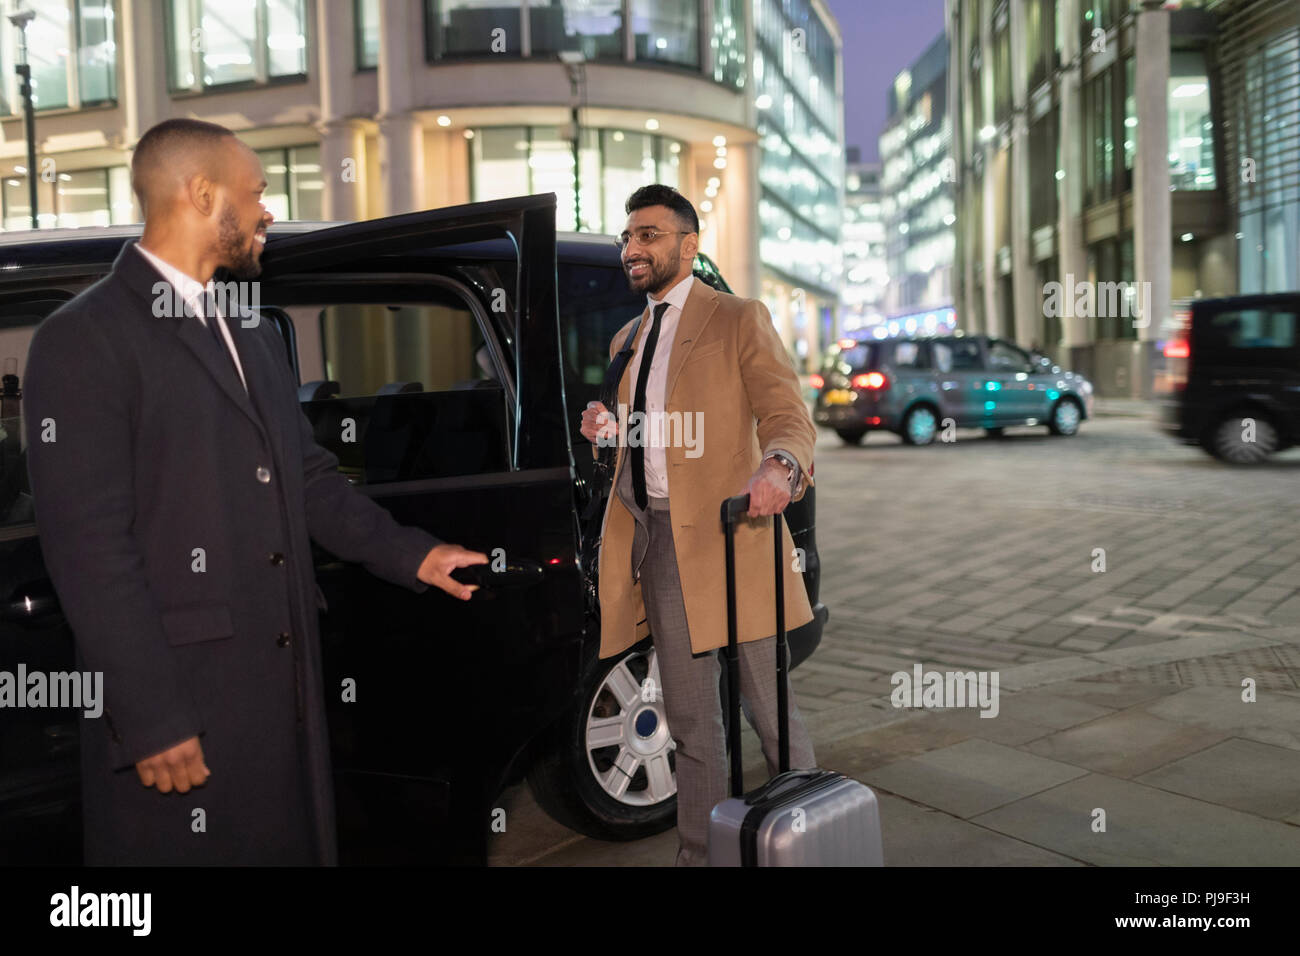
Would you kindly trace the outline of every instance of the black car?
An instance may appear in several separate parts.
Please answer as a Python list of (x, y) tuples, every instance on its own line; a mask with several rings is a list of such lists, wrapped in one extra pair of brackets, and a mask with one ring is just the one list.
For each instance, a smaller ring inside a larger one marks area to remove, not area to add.
[(1163, 429), (1183, 442), (1199, 446), (1221, 460), (1236, 464), (1253, 464), (1300, 442), (1300, 303), (1300, 292), (1200, 300), (1191, 303), (1190, 312), (1177, 321), (1163, 348), (1164, 368), (1157, 371), (1155, 383)]
[[(317, 441), (338, 456), (343, 473), (399, 519), (488, 554), (504, 569), (468, 603), (433, 589), (418, 595), (316, 551), (342, 862), (484, 862), (494, 800), (506, 785), (527, 778), (540, 804), (558, 820), (581, 832), (608, 839), (634, 839), (673, 826), (676, 789), (654, 788), (646, 759), (674, 760), (662, 700), (646, 703), (624, 692), (657, 670), (649, 640), (616, 659), (598, 661), (599, 623), (585, 605), (579, 561), (581, 516), (592, 466), (590, 446), (578, 431), (580, 409), (598, 394), (612, 336), (645, 302), (628, 290), (617, 249), (608, 237), (556, 234), (554, 196), (547, 194), (346, 224), (277, 223), (268, 238), (255, 308), (280, 333)], [(10, 234), (0, 239), (0, 358), (5, 359), (0, 446), (0, 671), (74, 671), (73, 639), (44, 569), (27, 474), (21, 423), (21, 375), (33, 331), (43, 318), (106, 273), (136, 226)], [(0, 708), (0, 864), (78, 863), (81, 855), (77, 716), (74, 710)], [(786, 512), (797, 543), (809, 556), (804, 580), (818, 616), (790, 635), (793, 662), (806, 658), (819, 641), (827, 610), (819, 603), (813, 490)], [(725, 291), (716, 269), (701, 257), (695, 275)], [(340, 693), (346, 679), (354, 683), (355, 702)]]

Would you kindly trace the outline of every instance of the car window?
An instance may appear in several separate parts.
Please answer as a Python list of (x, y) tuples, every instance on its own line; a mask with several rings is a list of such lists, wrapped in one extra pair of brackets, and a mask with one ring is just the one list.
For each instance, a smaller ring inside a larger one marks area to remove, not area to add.
[(1237, 350), (1289, 350), (1295, 348), (1296, 342), (1297, 316), (1295, 312), (1264, 309), (1220, 312), (1212, 316), (1208, 325), (1210, 344), (1215, 347)]
[(895, 345), (894, 356), (894, 364), (896, 368), (922, 370), (930, 367), (927, 343), (912, 341), (900, 341)]
[(941, 372), (979, 371), (983, 369), (983, 362), (978, 343), (975, 339), (959, 338), (935, 340), (931, 345), (934, 356), (934, 367)]
[(315, 441), (339, 457), (340, 470), (361, 484), (441, 478), (507, 471), (509, 467), (509, 435), (506, 392), (478, 317), (461, 297), (448, 289), (429, 289), (426, 301), (366, 301), (292, 305), (284, 309), (295, 321), (304, 386), (300, 390), (303, 411), (311, 422)]
[(991, 371), (1019, 373), (1027, 373), (1032, 371), (1032, 364), (1027, 353), (1001, 340), (992, 340), (989, 346), (989, 367)]
[(600, 386), (609, 363), (609, 345), (616, 333), (645, 309), (645, 297), (632, 292), (621, 269), (617, 267), (561, 262), (557, 271), (560, 322), (567, 377), (588, 386)]

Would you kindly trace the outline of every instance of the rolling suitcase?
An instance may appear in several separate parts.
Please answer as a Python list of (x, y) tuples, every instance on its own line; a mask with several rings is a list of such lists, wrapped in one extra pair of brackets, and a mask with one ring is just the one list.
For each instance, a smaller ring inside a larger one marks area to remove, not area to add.
[(875, 795), (866, 785), (830, 770), (789, 770), (789, 746), (787, 673), (788, 653), (784, 621), (783, 556), (779, 514), (773, 520), (776, 579), (776, 650), (778, 693), (779, 774), (757, 789), (744, 795), (740, 738), (739, 671), (736, 613), (734, 539), (736, 519), (749, 510), (749, 495), (740, 495), (723, 502), (722, 515), (725, 536), (728, 643), (727, 647), (729, 735), (732, 797), (719, 803), (711, 812), (708, 845), (709, 866), (883, 866), (878, 804)]

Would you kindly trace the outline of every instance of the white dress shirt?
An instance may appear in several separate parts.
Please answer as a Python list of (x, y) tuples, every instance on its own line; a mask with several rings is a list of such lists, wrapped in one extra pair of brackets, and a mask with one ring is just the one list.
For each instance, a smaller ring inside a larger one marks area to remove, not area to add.
[[(214, 295), (214, 282), (210, 279), (206, 286), (165, 261), (136, 242), (135, 247), (171, 284), (183, 300), (188, 303), (196, 318), (206, 327), (203, 311), (202, 297), (205, 292)], [(218, 327), (235, 364), (247, 392), (247, 384), (239, 357), (228, 328), (218, 308), (217, 313)]]
[(645, 448), (646, 489), (649, 497), (668, 498), (668, 482), (665, 439), (671, 437), (662, 426), (666, 400), (667, 375), (672, 346), (683, 309), (695, 278), (690, 274), (670, 289), (661, 301), (647, 295), (649, 311), (643, 331), (639, 333), (641, 345), (630, 361), (628, 372), (630, 376), (629, 413), (634, 402), (644, 344), (647, 340), (655, 309), (661, 302), (667, 302), (668, 306), (660, 320), (660, 330), (647, 382), (646, 395), (647, 422), (643, 425), (641, 433)]

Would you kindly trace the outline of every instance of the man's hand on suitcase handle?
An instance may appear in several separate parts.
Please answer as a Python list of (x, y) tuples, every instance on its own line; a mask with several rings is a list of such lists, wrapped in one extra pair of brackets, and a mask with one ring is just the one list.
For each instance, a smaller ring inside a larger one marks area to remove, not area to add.
[(791, 499), (789, 475), (786, 468), (773, 458), (767, 458), (761, 465), (749, 481), (743, 493), (749, 495), (750, 501), (748, 516), (752, 518), (773, 515), (783, 512)]

